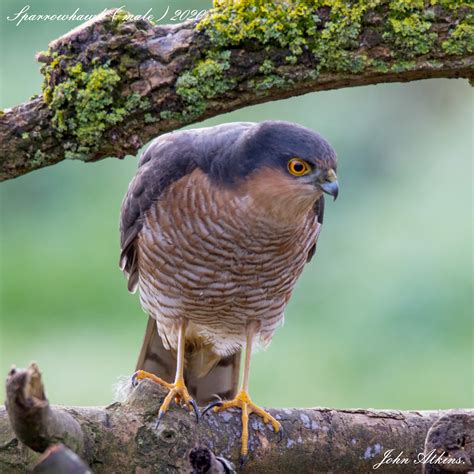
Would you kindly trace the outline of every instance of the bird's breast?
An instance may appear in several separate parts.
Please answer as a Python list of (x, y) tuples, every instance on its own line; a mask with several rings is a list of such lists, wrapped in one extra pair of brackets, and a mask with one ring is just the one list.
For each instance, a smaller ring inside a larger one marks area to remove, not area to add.
[(305, 264), (309, 250), (314, 243), (318, 226), (314, 214), (310, 213), (296, 225), (283, 225), (270, 219), (254, 205), (248, 195), (217, 187), (200, 171), (196, 171), (171, 186), (147, 213), (139, 239), (138, 251), (140, 282), (140, 293), (143, 306), (151, 314), (172, 317), (185, 316), (202, 324), (211, 326), (226, 323), (234, 325), (246, 322), (249, 318), (266, 319), (280, 319), (293, 287)]

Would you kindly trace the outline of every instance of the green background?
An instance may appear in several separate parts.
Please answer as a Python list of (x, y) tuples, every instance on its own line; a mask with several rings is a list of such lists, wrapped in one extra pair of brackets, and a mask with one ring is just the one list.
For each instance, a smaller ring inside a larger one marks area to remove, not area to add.
[[(275, 406), (313, 406), (423, 409), (473, 406), (472, 377), (472, 282), (472, 90), (465, 80), (432, 80), (413, 83), (372, 86), (316, 93), (248, 108), (206, 121), (199, 126), (242, 120), (281, 119), (298, 122), (323, 134), (338, 151), (341, 193), (337, 203), (329, 202), (317, 254), (299, 281), (286, 314), (285, 326), (277, 332), (269, 349), (253, 356), (250, 388), (255, 402)], [(35, 359), (44, 373), (47, 393), (52, 403), (77, 404), (105, 404), (112, 400), (112, 387), (120, 375), (132, 374), (146, 322), (136, 295), (127, 294), (125, 280), (118, 268), (118, 219), (121, 200), (136, 169), (136, 158), (130, 157), (123, 161), (109, 159), (93, 164), (65, 162), (1, 184), (1, 279), (0, 376), (4, 377), (12, 363), (22, 367)], [(1, 108), (15, 106), (40, 91), (42, 79), (33, 54), (47, 48), (47, 43), (78, 24), (63, 22), (23, 22), (18, 28), (5, 19), (29, 2), (8, 0), (1, 3)], [(155, 16), (160, 16), (168, 4), (158, 1), (78, 1), (66, 4), (59, 1), (30, 2), (30, 13), (71, 13), (79, 6), (82, 13), (93, 13), (122, 4), (137, 15), (152, 7)], [(208, 2), (171, 1), (169, 9), (206, 8)], [(0, 399), (4, 398), (3, 382), (0, 387)]]

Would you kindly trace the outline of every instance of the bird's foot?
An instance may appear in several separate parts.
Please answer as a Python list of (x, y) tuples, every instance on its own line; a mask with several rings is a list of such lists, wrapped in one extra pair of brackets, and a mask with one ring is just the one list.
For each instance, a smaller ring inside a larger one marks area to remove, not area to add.
[(189, 408), (190, 412), (194, 412), (197, 421), (199, 421), (200, 413), (196, 403), (189, 393), (183, 379), (178, 379), (173, 383), (169, 383), (151, 373), (139, 369), (132, 377), (132, 384), (136, 385), (137, 382), (146, 378), (151, 380), (167, 388), (169, 391), (161, 405), (158, 414), (157, 426), (167, 411), (173, 398), (177, 404), (185, 405)]
[(249, 433), (248, 429), (249, 415), (253, 413), (261, 417), (266, 424), (271, 423), (275, 432), (277, 433), (282, 432), (282, 426), (276, 419), (263, 409), (253, 403), (246, 391), (241, 390), (232, 401), (215, 401), (206, 407), (202, 414), (203, 415), (208, 411), (212, 409), (216, 412), (221, 412), (230, 408), (240, 408), (242, 413), (241, 417), (242, 423), (241, 448), (241, 460), (247, 459), (248, 453), (248, 445)]

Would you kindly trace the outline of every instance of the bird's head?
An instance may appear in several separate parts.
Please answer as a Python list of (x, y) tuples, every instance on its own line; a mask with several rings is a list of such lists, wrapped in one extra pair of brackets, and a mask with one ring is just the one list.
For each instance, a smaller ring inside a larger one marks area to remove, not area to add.
[(274, 121), (267, 121), (256, 124), (236, 145), (239, 149), (238, 165), (240, 173), (246, 182), (247, 191), (259, 205), (281, 218), (294, 216), (296, 218), (311, 209), (317, 199), (325, 192), (336, 199), (339, 190), (336, 172), (337, 158), (333, 149), (326, 140), (314, 131), (293, 123)]

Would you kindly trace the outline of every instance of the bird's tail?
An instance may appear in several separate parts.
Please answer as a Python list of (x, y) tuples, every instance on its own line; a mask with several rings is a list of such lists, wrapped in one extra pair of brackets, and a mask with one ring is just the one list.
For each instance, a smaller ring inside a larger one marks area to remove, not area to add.
[[(191, 343), (186, 349), (185, 374), (185, 382), (190, 393), (199, 405), (205, 405), (211, 401), (217, 396), (223, 399), (232, 399), (237, 392), (240, 366), (240, 352), (223, 358), (219, 357), (211, 351), (210, 347), (203, 344), (196, 345)], [(174, 381), (176, 366), (176, 353), (165, 348), (158, 333), (155, 320), (149, 317), (144, 339), (136, 368), (150, 372), (169, 382)]]

